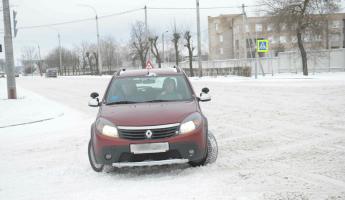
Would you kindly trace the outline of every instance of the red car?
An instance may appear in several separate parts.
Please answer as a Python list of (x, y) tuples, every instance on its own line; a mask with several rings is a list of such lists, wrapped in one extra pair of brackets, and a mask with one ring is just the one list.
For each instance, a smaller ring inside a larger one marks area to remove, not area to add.
[(97, 117), (91, 128), (91, 137), (88, 149), (89, 160), (92, 167), (96, 172), (102, 171), (105, 166), (119, 167), (130, 166), (160, 165), (182, 163), (188, 163), (193, 166), (198, 166), (213, 162), (217, 159), (218, 149), (216, 139), (208, 129), (208, 123), (200, 108), (199, 102), (210, 101), (209, 88), (203, 88), (200, 97), (196, 95), (189, 80), (184, 72), (178, 68), (171, 68), (167, 69), (135, 70), (128, 71), (122, 70), (113, 77), (108, 86), (103, 99), (99, 100), (99, 93), (91, 93), (90, 107), (100, 107)]

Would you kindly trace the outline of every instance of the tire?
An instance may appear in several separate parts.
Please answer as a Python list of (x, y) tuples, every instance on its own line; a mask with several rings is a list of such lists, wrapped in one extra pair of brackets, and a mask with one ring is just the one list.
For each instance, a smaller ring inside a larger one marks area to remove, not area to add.
[(193, 162), (195, 161), (190, 161), (189, 164), (194, 167), (201, 166), (214, 163), (216, 161), (218, 154), (218, 145), (215, 136), (210, 132), (208, 133), (207, 142), (207, 152), (206, 157), (199, 161)]
[(102, 172), (104, 167), (104, 164), (98, 164), (96, 161), (93, 148), (91, 140), (90, 139), (88, 146), (88, 156), (90, 164), (92, 168), (95, 172)]
[(214, 163), (217, 159), (218, 155), (218, 146), (217, 141), (214, 135), (210, 132), (209, 131), (208, 138), (208, 153), (206, 159), (206, 163), (204, 164), (210, 164)]

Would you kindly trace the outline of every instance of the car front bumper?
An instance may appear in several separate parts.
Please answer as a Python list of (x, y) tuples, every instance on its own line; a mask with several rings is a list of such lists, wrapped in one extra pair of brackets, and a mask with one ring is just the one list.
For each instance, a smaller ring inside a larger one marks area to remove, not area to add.
[[(92, 128), (92, 141), (97, 163), (111, 165), (120, 167), (125, 166), (159, 165), (178, 163), (184, 163), (190, 161), (199, 161), (206, 157), (207, 149), (207, 128), (204, 126), (200, 126), (199, 128), (190, 133), (162, 139), (152, 140), (130, 140), (118, 138), (111, 138), (97, 133), (95, 128)], [(169, 150), (158, 153), (149, 153), (135, 154), (131, 152), (130, 144), (146, 144), (149, 143), (169, 143)]]

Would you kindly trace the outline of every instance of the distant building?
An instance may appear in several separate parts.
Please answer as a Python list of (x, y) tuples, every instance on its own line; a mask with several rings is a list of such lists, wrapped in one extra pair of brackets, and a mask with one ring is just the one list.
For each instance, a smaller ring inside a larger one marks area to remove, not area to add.
[[(260, 54), (260, 56), (272, 56), (277, 55), (278, 52), (294, 50), (298, 49), (296, 35), (292, 27), (288, 27), (282, 24), (279, 33), (270, 21), (271, 17), (248, 17), (244, 22), (242, 14), (230, 14), (228, 15), (221, 15), (217, 17), (208, 17), (209, 47), (209, 56), (211, 60), (215, 60), (239, 58), (248, 58), (255, 57), (255, 44), (251, 45), (249, 44), (256, 43), (256, 39), (268, 39), (270, 43), (270, 53)], [(338, 13), (336, 14), (331, 14), (327, 16), (328, 22), (328, 29), (324, 30), (320, 35), (312, 35), (304, 34), (304, 43), (306, 48), (330, 49), (331, 48), (345, 48), (345, 13)]]

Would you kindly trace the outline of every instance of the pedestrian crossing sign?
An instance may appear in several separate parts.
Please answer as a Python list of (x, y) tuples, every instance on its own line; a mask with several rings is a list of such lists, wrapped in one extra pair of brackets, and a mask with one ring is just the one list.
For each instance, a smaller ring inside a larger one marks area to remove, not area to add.
[(268, 52), (269, 48), (269, 41), (267, 40), (257, 40), (257, 52), (261, 52), (265, 53)]

